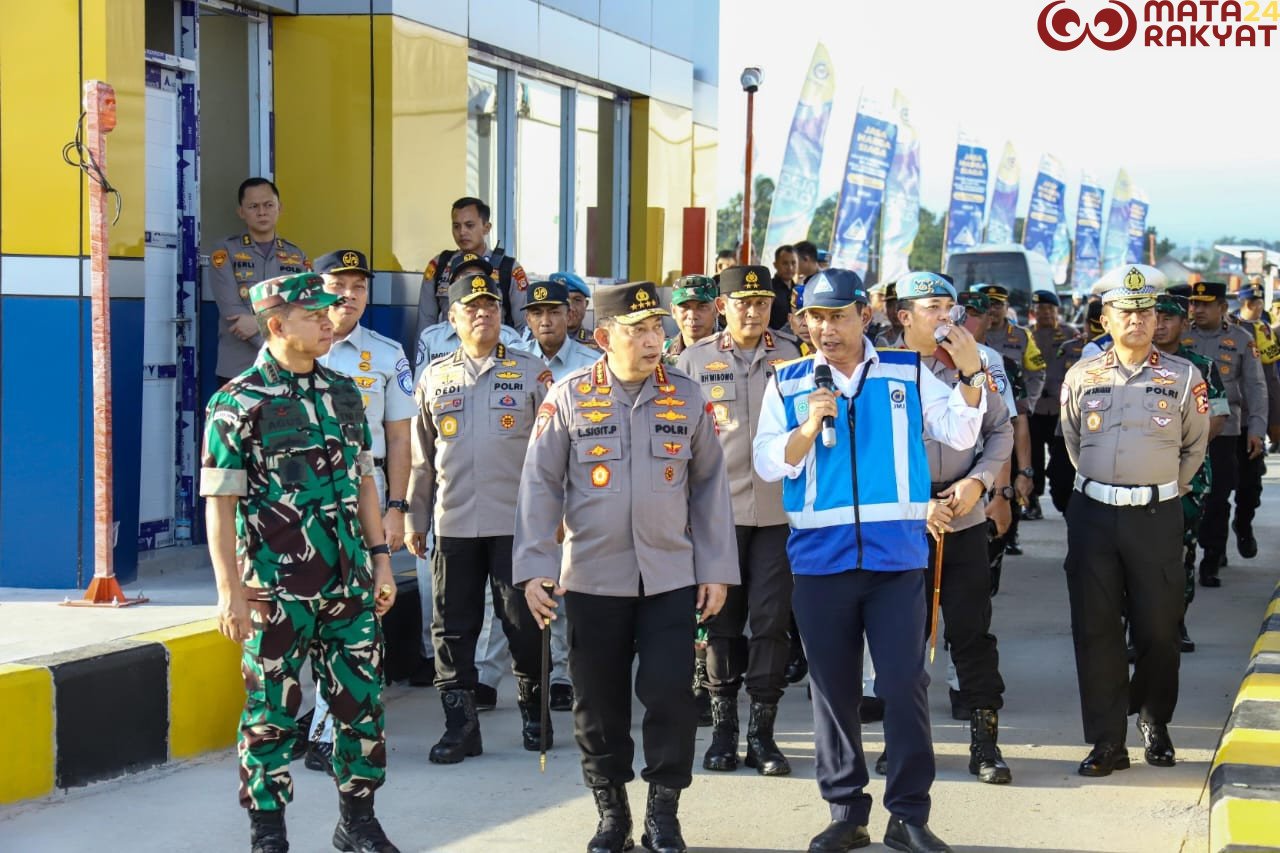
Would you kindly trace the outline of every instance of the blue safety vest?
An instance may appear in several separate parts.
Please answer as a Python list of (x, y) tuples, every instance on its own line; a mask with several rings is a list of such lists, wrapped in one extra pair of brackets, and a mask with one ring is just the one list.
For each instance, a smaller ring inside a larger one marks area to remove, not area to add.
[[(881, 350), (878, 361), (868, 361), (851, 398), (839, 397), (835, 447), (827, 448), (817, 441), (799, 476), (783, 480), (783, 503), (792, 530), (786, 548), (794, 574), (823, 575), (853, 570), (902, 571), (926, 568), (928, 557), (925, 524), (931, 482), (923, 435), (923, 415), (919, 392), (920, 359), (916, 353), (903, 350)], [(808, 395), (815, 389), (813, 356), (778, 366), (776, 377), (784, 405), (789, 431), (808, 419)]]

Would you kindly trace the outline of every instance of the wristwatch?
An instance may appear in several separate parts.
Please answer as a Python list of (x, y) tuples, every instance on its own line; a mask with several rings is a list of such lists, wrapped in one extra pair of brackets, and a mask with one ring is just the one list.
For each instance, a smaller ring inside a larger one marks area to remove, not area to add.
[(391, 500), (386, 503), (387, 509), (395, 509), (399, 510), (403, 513), (407, 513), (409, 506), (406, 500)]
[(1034, 468), (1030, 467), (1019, 469), (1017, 473), (1022, 476), (1029, 478), (1034, 478)]
[(1001, 487), (998, 491), (998, 496), (1010, 501), (1014, 499), (1016, 495), (1014, 488), (1008, 485)]
[(390, 555), (390, 548), (386, 543), (374, 546), (368, 549), (371, 556), (382, 555)]
[(958, 372), (959, 381), (964, 384), (972, 388), (982, 388), (987, 380), (987, 375), (985, 371), (981, 369), (970, 375), (966, 375), (963, 371)]

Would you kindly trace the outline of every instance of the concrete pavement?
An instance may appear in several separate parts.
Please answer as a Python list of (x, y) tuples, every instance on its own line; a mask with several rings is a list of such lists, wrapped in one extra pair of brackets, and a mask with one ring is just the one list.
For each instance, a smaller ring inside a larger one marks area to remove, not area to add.
[[(1199, 650), (1183, 657), (1181, 701), (1171, 730), (1181, 763), (1169, 770), (1143, 764), (1136, 731), (1129, 737), (1133, 768), (1103, 780), (1085, 780), (1074, 773), (1087, 748), (1082, 744), (1062, 561), (1066, 530), (1057, 514), (1022, 527), (1027, 556), (1007, 559), (1001, 594), (995, 599), (995, 621), (1007, 690), (1000, 741), (1016, 778), (1010, 787), (981, 786), (967, 772), (967, 724), (950, 720), (943, 658), (934, 666), (931, 693), (938, 767), (931, 826), (959, 851), (1203, 851), (1208, 837), (1206, 772), (1278, 572), (1280, 481), (1270, 477), (1259, 519), (1260, 556), (1246, 563), (1233, 550), (1221, 590), (1198, 590), (1188, 623)], [(406, 851), (574, 851), (582, 849), (596, 822), (589, 795), (582, 785), (568, 714), (554, 714), (558, 745), (540, 776), (535, 754), (520, 750), (513, 683), (504, 683), (498, 710), (481, 715), (486, 753), (455, 767), (431, 766), (424, 757), (443, 727), (436, 691), (395, 686), (388, 691), (389, 776), (377, 808), (392, 838)], [(246, 820), (235, 800), (235, 758), (229, 751), (0, 810), (0, 850), (219, 851), (246, 849)], [(685, 834), (692, 850), (749, 853), (802, 850), (828, 818), (813, 781), (812, 719), (802, 686), (783, 698), (778, 739), (795, 767), (792, 778), (766, 780), (745, 769), (733, 774), (711, 774), (699, 768), (710, 730), (699, 729), (696, 780), (681, 802)], [(289, 811), (290, 836), (297, 851), (328, 851), (337, 799), (328, 778), (294, 764), (297, 796)], [(888, 817), (879, 806), (884, 781), (873, 775), (869, 791), (876, 799), (870, 830), (877, 850)], [(880, 725), (865, 728), (866, 750), (874, 756), (882, 746)], [(636, 812), (643, 810), (644, 786), (637, 782), (628, 789)]]

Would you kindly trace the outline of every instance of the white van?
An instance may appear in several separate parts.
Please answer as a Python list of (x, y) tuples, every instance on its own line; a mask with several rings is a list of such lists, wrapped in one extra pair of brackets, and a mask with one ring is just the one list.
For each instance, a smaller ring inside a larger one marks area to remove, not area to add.
[(1038, 253), (1027, 250), (1024, 246), (1010, 243), (986, 245), (967, 251), (955, 253), (948, 258), (946, 273), (954, 280), (957, 291), (967, 291), (973, 284), (999, 284), (1010, 291), (1010, 303), (1021, 317), (1026, 317), (1029, 311), (1032, 292), (1038, 290), (1056, 292), (1052, 270), (1047, 260)]

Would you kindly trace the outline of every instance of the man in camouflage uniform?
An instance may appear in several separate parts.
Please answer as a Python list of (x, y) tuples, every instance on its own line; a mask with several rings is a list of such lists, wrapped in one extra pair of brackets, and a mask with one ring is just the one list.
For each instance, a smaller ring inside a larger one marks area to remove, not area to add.
[[(1220, 432), (1230, 412), (1225, 387), (1211, 360), (1197, 353), (1181, 342), (1187, 328), (1189, 303), (1186, 297), (1163, 294), (1156, 301), (1157, 322), (1153, 342), (1161, 351), (1187, 359), (1199, 369), (1208, 386), (1209, 414), (1209, 441)], [(1203, 464), (1191, 481), (1190, 491), (1181, 496), (1184, 521), (1184, 561), (1186, 581), (1184, 592), (1184, 618), (1179, 627), (1182, 652), (1195, 652), (1195, 644), (1190, 638), (1185, 625), (1185, 612), (1194, 598), (1196, 569), (1195, 561), (1200, 522), (1206, 496), (1211, 488), (1211, 466), (1207, 454)]]
[(217, 392), (209, 403), (200, 486), (207, 503), (208, 540), (219, 593), (219, 631), (243, 646), (242, 669), (248, 695), (239, 730), (240, 801), (250, 814), (253, 853), (288, 851), (283, 812), (293, 793), (288, 766), (298, 741), (295, 717), (302, 697), (297, 677), (308, 656), (337, 724), (333, 762), (342, 812), (332, 842), (343, 851), (395, 851), (374, 815), (374, 795), (385, 773), (384, 713), (381, 697), (383, 639), (378, 618), (394, 604), (395, 590), (373, 473), (370, 434), (359, 391), (351, 379), (316, 363), (329, 349), (334, 328), (326, 310), (340, 298), (325, 291), (322, 277), (306, 273), (268, 279), (249, 292), (265, 345), (252, 366)]
[(715, 306), (720, 287), (714, 279), (698, 275), (690, 275), (678, 280), (672, 290), (671, 302), (672, 308), (671, 314), (678, 327), (678, 332), (664, 343), (663, 362), (669, 365), (675, 365), (680, 354), (697, 342), (715, 334), (719, 315)]

